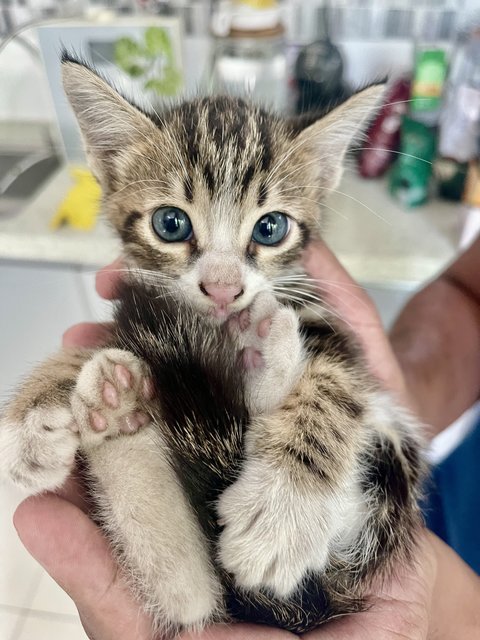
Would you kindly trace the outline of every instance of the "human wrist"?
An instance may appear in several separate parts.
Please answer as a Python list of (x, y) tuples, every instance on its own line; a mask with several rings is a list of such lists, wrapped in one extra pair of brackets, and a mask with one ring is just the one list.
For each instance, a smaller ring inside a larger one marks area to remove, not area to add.
[(451, 548), (432, 533), (428, 532), (428, 541), (433, 553), (436, 566), (436, 576), (433, 591), (428, 640), (471, 640), (480, 636), (480, 579)]

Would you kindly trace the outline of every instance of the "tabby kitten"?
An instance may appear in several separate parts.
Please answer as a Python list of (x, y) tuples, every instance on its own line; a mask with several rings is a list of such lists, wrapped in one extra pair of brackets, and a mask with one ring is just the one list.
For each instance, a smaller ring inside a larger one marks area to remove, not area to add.
[(319, 308), (299, 260), (308, 241), (319, 237), (323, 199), (339, 181), (342, 160), (352, 138), (381, 99), (382, 88), (370, 87), (318, 120), (286, 120), (236, 98), (224, 97), (195, 99), (154, 114), (129, 103), (87, 66), (65, 54), (63, 72), (65, 90), (79, 122), (91, 168), (102, 186), (105, 212), (122, 239), (129, 271), (121, 288), (110, 345), (98, 350), (63, 350), (34, 371), (4, 412), (0, 432), (2, 471), (31, 493), (59, 488), (72, 470), (77, 454), (86, 461), (98, 516), (138, 597), (152, 615), (156, 629), (173, 633), (214, 621), (245, 620), (274, 625), (300, 633), (332, 617), (364, 608), (364, 592), (372, 576), (390, 572), (393, 562), (408, 560), (420, 520), (417, 501), (422, 469), (415, 423), (372, 379), (352, 338)]

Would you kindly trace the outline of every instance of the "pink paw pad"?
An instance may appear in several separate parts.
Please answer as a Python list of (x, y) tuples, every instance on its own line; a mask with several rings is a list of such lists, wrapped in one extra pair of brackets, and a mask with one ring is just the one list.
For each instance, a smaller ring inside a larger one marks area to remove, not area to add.
[(90, 411), (90, 419), (91, 425), (93, 430), (99, 432), (105, 431), (107, 428), (107, 423), (106, 419), (103, 415), (96, 411)]
[(126, 416), (121, 420), (120, 427), (120, 431), (124, 433), (133, 433), (137, 431), (140, 427), (145, 426), (149, 420), (148, 416), (145, 414), (140, 412), (136, 412)]
[(114, 385), (107, 381), (103, 385), (103, 394), (102, 392), (104, 402), (111, 408), (118, 408), (119, 404), (119, 398), (118, 393)]
[(267, 337), (270, 332), (270, 330), (272, 323), (272, 319), (268, 317), (261, 320), (258, 324), (257, 329), (257, 333), (260, 338), (264, 338)]
[(152, 400), (154, 396), (154, 387), (153, 382), (151, 378), (145, 378), (142, 383), (142, 394), (145, 400)]
[(245, 331), (250, 325), (250, 314), (249, 309), (245, 309), (240, 312), (240, 313), (238, 317), (238, 322), (240, 329), (240, 330)]
[(242, 352), (242, 364), (245, 369), (251, 369), (260, 368), (264, 366), (264, 361), (261, 353), (257, 350), (251, 347), (245, 347)]
[(122, 389), (127, 390), (131, 388), (132, 384), (132, 375), (128, 369), (124, 365), (116, 364), (114, 368), (114, 373), (115, 377), (119, 384)]

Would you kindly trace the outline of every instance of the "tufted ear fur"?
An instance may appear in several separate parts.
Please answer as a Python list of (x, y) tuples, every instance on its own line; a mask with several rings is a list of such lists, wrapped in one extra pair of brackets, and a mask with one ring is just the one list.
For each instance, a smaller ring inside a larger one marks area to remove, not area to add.
[(62, 62), (62, 73), (64, 89), (78, 121), (84, 142), (89, 166), (103, 187), (107, 187), (121, 169), (121, 154), (133, 144), (140, 145), (151, 141), (153, 135), (158, 134), (158, 127), (139, 109), (131, 104), (85, 64), (64, 54)]
[(314, 179), (322, 189), (334, 189), (339, 183), (343, 170), (343, 163), (345, 155), (353, 140), (361, 134), (367, 122), (375, 113), (381, 105), (382, 99), (385, 93), (385, 85), (374, 85), (354, 95), (339, 106), (335, 108), (325, 116), (317, 120), (308, 126), (302, 128), (295, 141), (302, 153), (307, 153), (309, 157), (318, 160), (308, 164), (313, 167)]

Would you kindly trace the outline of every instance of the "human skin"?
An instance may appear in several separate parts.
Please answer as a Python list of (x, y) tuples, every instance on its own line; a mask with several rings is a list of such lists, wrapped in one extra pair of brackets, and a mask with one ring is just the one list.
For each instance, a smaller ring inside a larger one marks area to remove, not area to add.
[[(365, 352), (368, 365), (383, 385), (425, 419), (431, 416), (436, 431), (452, 416), (456, 417), (478, 394), (480, 375), (480, 292), (458, 283), (469, 282), (474, 264), (480, 265), (480, 243), (472, 256), (450, 269), (422, 293), (417, 294), (402, 313), (394, 327), (391, 344), (384, 332), (376, 309), (364, 292), (351, 279), (324, 245), (311, 246), (305, 256), (305, 267), (316, 278), (326, 300), (354, 331)], [(48, 494), (28, 499), (18, 507), (14, 520), (20, 538), (31, 553), (74, 600), (87, 633), (94, 640), (151, 640), (150, 621), (132, 597), (104, 536), (89, 517), (79, 481), (72, 478), (60, 495)], [(413, 565), (398, 567), (394, 578), (371, 586), (372, 607), (367, 612), (339, 619), (303, 636), (309, 640), (470, 640), (480, 633), (480, 580), (455, 553), (428, 531), (421, 531)], [(295, 637), (288, 632), (250, 625), (236, 624), (211, 627), (200, 634), (182, 636), (199, 640), (279, 640)], [(108, 334), (108, 326), (82, 324), (72, 328), (64, 335), (64, 345), (100, 346)], [(118, 275), (115, 264), (98, 274), (97, 289), (104, 298), (113, 298)], [(443, 318), (451, 300), (455, 301), (454, 320), (467, 324), (458, 342), (458, 353), (450, 344), (444, 345), (443, 337), (455, 338), (454, 324)], [(460, 386), (467, 384), (468, 390), (454, 400), (455, 409), (450, 406), (456, 387), (445, 394), (445, 389), (452, 384)], [(445, 372), (438, 364), (437, 347), (448, 347)], [(438, 293), (444, 296), (438, 312), (433, 317), (427, 311)], [(424, 380), (421, 374), (426, 366), (428, 371), (437, 371), (440, 381), (431, 376)], [(415, 345), (418, 335), (422, 341), (421, 357), (416, 353)], [(468, 357), (468, 366), (463, 368), (456, 358)], [(432, 357), (437, 358), (437, 369), (428, 369)], [(467, 383), (462, 382), (461, 374), (474, 377)]]
[(437, 278), (413, 297), (401, 312), (392, 329), (390, 339), (396, 358), (400, 365), (410, 397), (415, 397), (417, 404), (417, 413), (429, 428), (432, 436), (438, 433), (450, 424), (480, 397), (480, 236), (468, 250)]

